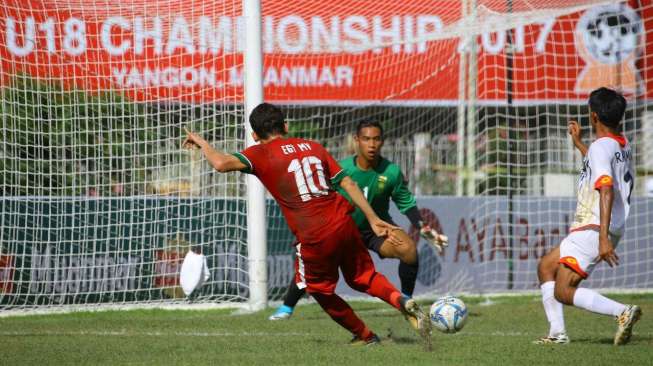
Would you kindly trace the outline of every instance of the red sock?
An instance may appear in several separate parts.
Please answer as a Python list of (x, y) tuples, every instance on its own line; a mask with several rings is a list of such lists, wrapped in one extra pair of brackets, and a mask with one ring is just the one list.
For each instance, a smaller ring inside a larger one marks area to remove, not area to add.
[(401, 309), (400, 308), (399, 298), (401, 297), (401, 293), (380, 273), (377, 272), (373, 277), (368, 288), (367, 293), (372, 296), (379, 298), (391, 305), (397, 309)]
[(331, 318), (343, 327), (360, 338), (364, 340), (368, 339), (373, 334), (362, 321), (354, 312), (352, 308), (341, 298), (335, 294), (325, 295), (327, 294), (312, 293), (311, 294), (321, 306), (325, 312), (327, 312)]

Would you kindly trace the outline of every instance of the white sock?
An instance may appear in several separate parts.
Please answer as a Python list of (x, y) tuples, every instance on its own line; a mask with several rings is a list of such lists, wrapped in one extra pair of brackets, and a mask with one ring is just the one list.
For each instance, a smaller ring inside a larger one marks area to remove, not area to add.
[(565, 332), (564, 316), (563, 311), (563, 304), (556, 300), (554, 296), (555, 281), (549, 281), (541, 284), (542, 300), (545, 312), (550, 325), (549, 336), (554, 336)]
[(622, 304), (603, 296), (597, 292), (586, 288), (577, 288), (573, 300), (574, 306), (576, 306), (587, 310), (593, 312), (606, 315), (619, 316), (627, 307), (623, 304)]

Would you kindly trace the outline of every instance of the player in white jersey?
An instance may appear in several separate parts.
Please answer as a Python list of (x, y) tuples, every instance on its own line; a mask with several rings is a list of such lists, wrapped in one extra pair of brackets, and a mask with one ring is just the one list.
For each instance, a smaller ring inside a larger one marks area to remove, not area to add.
[(536, 340), (536, 344), (565, 344), (570, 342), (564, 326), (563, 304), (571, 305), (597, 313), (616, 317), (618, 326), (614, 341), (615, 346), (629, 342), (633, 326), (641, 316), (640, 306), (621, 304), (590, 289), (578, 287), (582, 280), (586, 279), (600, 261), (605, 261), (612, 267), (618, 265), (618, 257), (614, 250), (623, 234), (630, 207), (630, 197), (634, 184), (634, 172), (632, 167), (630, 143), (619, 132), (627, 101), (622, 95), (611, 89), (601, 88), (592, 92), (589, 99), (590, 121), (597, 138), (588, 147), (581, 141), (579, 124), (573, 120), (569, 124), (569, 131), (575, 145), (584, 157), (583, 166), (580, 177), (576, 214), (569, 235), (555, 248), (541, 259), (538, 266), (538, 276), (541, 287), (543, 304), (550, 327), (549, 336)]

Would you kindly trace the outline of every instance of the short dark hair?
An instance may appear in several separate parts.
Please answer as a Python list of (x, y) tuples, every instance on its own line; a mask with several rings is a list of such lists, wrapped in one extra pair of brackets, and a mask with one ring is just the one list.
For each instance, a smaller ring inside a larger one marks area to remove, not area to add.
[(602, 87), (591, 92), (589, 99), (589, 104), (590, 112), (596, 113), (601, 123), (613, 129), (618, 129), (626, 109), (626, 100), (620, 92), (604, 87)]
[(252, 111), (249, 117), (249, 121), (253, 131), (262, 139), (266, 139), (272, 135), (278, 134), (285, 135), (285, 130), (284, 126), (285, 122), (285, 117), (280, 108), (268, 103), (261, 103)]
[(359, 122), (356, 129), (356, 135), (360, 135), (362, 129), (365, 128), (371, 127), (375, 127), (379, 129), (381, 134), (381, 138), (383, 138), (384, 134), (383, 128), (381, 124), (378, 121), (370, 119), (366, 119)]

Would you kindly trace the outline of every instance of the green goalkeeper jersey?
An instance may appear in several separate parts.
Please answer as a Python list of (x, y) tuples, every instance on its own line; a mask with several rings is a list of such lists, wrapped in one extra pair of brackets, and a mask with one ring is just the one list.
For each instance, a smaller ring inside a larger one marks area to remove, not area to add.
[[(356, 156), (352, 156), (339, 161), (340, 165), (349, 177), (356, 182), (359, 187), (378, 216), (385, 221), (390, 220), (389, 209), (390, 198), (394, 201), (400, 212), (404, 213), (417, 205), (414, 197), (408, 189), (407, 184), (401, 171), (399, 166), (382, 157), (378, 165), (374, 168), (367, 170), (360, 169), (356, 164), (355, 160)], [(369, 223), (360, 209), (357, 207), (352, 216), (358, 227), (362, 230), (369, 229)], [(343, 189), (338, 186), (337, 188), (338, 192), (351, 201), (350, 197)]]

